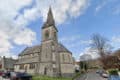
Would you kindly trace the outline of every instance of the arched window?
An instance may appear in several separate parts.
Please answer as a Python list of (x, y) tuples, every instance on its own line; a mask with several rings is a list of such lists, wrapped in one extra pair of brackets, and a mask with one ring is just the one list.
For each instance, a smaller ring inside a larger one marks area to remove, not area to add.
[(55, 56), (55, 52), (53, 52), (53, 61), (57, 60), (56, 59)]
[(63, 62), (65, 62), (65, 55), (63, 53), (62, 56)]
[(45, 33), (45, 39), (48, 39), (49, 37), (49, 33), (48, 29)]
[(71, 57), (72, 56), (68, 55), (68, 62), (71, 62)]
[(32, 64), (28, 64), (30, 65), (29, 68), (30, 69), (34, 69), (35, 68), (35, 64), (31, 63)]
[(54, 37), (57, 38), (56, 32), (54, 32)]
[(54, 51), (55, 50), (55, 46), (52, 42), (52, 50)]

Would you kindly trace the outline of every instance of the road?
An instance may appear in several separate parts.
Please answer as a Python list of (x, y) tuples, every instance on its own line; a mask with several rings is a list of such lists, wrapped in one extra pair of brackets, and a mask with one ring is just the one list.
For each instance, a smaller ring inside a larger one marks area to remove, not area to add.
[[(98, 73), (97, 75), (96, 72), (89, 72), (85, 75), (84, 75), (81, 77), (75, 80), (107, 80), (107, 78), (105, 78), (101, 77)], [(10, 80), (8, 79), (4, 79), (1, 77), (0, 76), (0, 80)]]
[(107, 80), (107, 78), (104, 78), (99, 75), (100, 74), (96, 74), (96, 72), (88, 72), (88, 73), (81, 77), (77, 79), (74, 80)]
[(4, 79), (1, 77), (0, 76), (0, 80), (10, 80), (8, 79)]
[(107, 78), (105, 78), (101, 77), (98, 73), (97, 75), (96, 72), (88, 72), (86, 75), (86, 76), (85, 80), (107, 80)]

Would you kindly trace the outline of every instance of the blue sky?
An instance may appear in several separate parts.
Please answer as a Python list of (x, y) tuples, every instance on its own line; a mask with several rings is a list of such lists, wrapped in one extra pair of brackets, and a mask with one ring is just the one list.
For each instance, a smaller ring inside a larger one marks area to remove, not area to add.
[[(113, 49), (118, 49), (120, 46), (120, 1), (118, 0), (66, 0), (66, 2), (63, 0), (54, 1), (48, 0), (23, 0), (23, 2), (19, 3), (20, 2), (14, 0), (7, 6), (11, 8), (6, 8), (6, 11), (1, 8), (4, 8), (0, 6), (0, 12), (6, 13), (5, 12), (9, 11), (13, 14), (2, 14), (0, 22), (3, 23), (4, 20), (4, 23), (5, 29), (2, 26), (0, 32), (6, 36), (7, 37), (3, 37), (1, 34), (0, 36), (2, 40), (0, 44), (6, 46), (0, 46), (1, 54), (1, 56), (4, 56), (2, 53), (5, 53), (5, 56), (10, 56), (13, 55), (15, 58), (25, 47), (30, 46), (37, 45), (41, 43), (41, 28), (43, 24), (46, 19), (46, 16), (48, 11), (49, 5), (51, 5), (58, 30), (58, 37), (59, 41), (63, 44), (72, 52), (74, 57), (78, 60), (80, 54), (89, 53), (88, 50), (91, 36), (95, 33), (98, 33), (105, 37), (109, 39), (110, 44), (115, 48)], [(9, 30), (16, 33), (14, 33), (8, 36), (9, 33), (4, 33), (10, 25), (13, 25), (12, 29), (8, 29)], [(14, 10), (13, 9), (14, 6), (18, 6), (17, 5), (11, 6), (11, 4), (16, 4), (17, 2), (19, 7)], [(3, 4), (6, 2), (3, 0)], [(9, 3), (9, 0), (5, 0), (8, 1)], [(59, 5), (61, 6), (56, 6)], [(5, 17), (8, 16), (7, 18)], [(19, 35), (14, 35), (17, 34)], [(92, 56), (95, 57), (97, 56)]]

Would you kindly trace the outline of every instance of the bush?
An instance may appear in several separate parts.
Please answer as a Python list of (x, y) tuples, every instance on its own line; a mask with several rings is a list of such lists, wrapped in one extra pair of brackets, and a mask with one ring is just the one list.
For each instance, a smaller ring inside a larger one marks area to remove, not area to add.
[(76, 73), (78, 73), (80, 71), (76, 69), (75, 72)]
[(112, 70), (110, 70), (109, 73), (111, 75), (118, 75), (118, 70), (114, 69)]
[(81, 73), (79, 72), (75, 74), (72, 79), (73, 80), (81, 75)]
[(120, 71), (120, 67), (118, 70)]

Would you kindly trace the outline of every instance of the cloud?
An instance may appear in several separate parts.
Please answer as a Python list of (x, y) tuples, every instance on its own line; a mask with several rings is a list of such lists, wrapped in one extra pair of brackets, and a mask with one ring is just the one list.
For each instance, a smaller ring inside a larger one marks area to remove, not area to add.
[(71, 48), (75, 47), (80, 46), (81, 42), (80, 44), (81, 37), (78, 35), (74, 36), (69, 36), (65, 37), (65, 36), (60, 38), (59, 41), (65, 45), (66, 46), (68, 47), (66, 48)]
[[(95, 13), (97, 13), (103, 9), (104, 9), (108, 6), (111, 6), (108, 8), (107, 9), (111, 11), (111, 13), (115, 14), (119, 14), (120, 12), (119, 8), (120, 8), (119, 4), (120, 6), (119, 1), (120, 0), (101, 0), (98, 5), (97, 5), (95, 9)], [(112, 9), (111, 7), (112, 5)]]
[(69, 48), (73, 48), (78, 47), (82, 45), (87, 46), (88, 46), (93, 42), (90, 40), (83, 40), (81, 39), (82, 37), (78, 35), (74, 36), (69, 36), (65, 37), (65, 36), (60, 38), (59, 41), (65, 45)]
[(4, 32), (0, 31), (0, 53), (8, 51), (10, 51), (8, 50), (14, 47), (10, 44), (12, 43), (9, 43), (8, 39), (10, 38), (7, 36), (6, 35)]
[(88, 45), (92, 43), (92, 41), (90, 40), (81, 40), (81, 42), (80, 40), (81, 44)]
[(119, 48), (120, 48), (120, 44), (119, 46), (120, 42), (120, 36), (113, 36), (111, 39), (111, 45), (113, 46), (113, 50), (115, 50)]
[(26, 6), (31, 4), (32, 2), (32, 0), (21, 0), (23, 1), (19, 0), (0, 0), (0, 16), (1, 14), (0, 19), (0, 56), (5, 56), (9, 57), (11, 56), (15, 57), (17, 55), (13, 55), (15, 54), (11, 52), (11, 49), (15, 48), (14, 44), (19, 45), (31, 45), (32, 43), (32, 41), (34, 41), (36, 37), (34, 36), (36, 36), (35, 32), (34, 32), (30, 29), (27, 27), (26, 26), (28, 23), (27, 19), (25, 22), (24, 18), (19, 18), (19, 16), (16, 20), (14, 19), (19, 13), (20, 15), (19, 10), (22, 8)]
[(83, 10), (87, 10), (86, 9), (89, 5), (88, 1), (86, 0), (76, 0), (75, 2), (71, 3), (70, 9), (70, 13), (73, 13), (69, 15), (73, 16), (71, 17), (76, 17), (83, 13), (85, 11)]
[(30, 4), (32, 1), (33, 0), (21, 0), (23, 1), (19, 0), (0, 0), (0, 13), (4, 14), (5, 16), (9, 18), (13, 18), (14, 16), (18, 14), (18, 10), (19, 10), (23, 7)]
[(80, 56), (80, 61), (85, 61), (93, 59), (92, 58), (92, 56), (88, 54), (84, 54)]
[(57, 24), (59, 24), (63, 23), (68, 19), (76, 17), (80, 15), (85, 11), (89, 4), (89, 0), (54, 0), (50, 2), (50, 0), (36, 0), (37, 2), (36, 3), (38, 7), (38, 8), (41, 12), (41, 16), (43, 19), (43, 21), (45, 21), (47, 16), (46, 14), (47, 14), (49, 6), (51, 5), (51, 6), (53, 10), (54, 17)]
[(32, 45), (32, 40), (33, 42), (36, 38), (35, 33), (33, 32), (29, 29), (25, 29), (21, 31), (20, 30), (18, 34), (14, 36), (14, 40), (13, 40), (16, 44), (20, 45), (24, 45), (22, 44), (27, 45)]
[(97, 13), (104, 7), (105, 7), (108, 2), (108, 0), (104, 0), (106, 1), (102, 1), (101, 4), (97, 5), (97, 7), (95, 9), (95, 13)]
[(80, 53), (80, 60), (84, 60), (95, 59), (99, 57), (100, 57), (97, 51), (97, 50), (89, 48), (91, 47), (86, 47), (83, 52)]
[(60, 38), (60, 42), (68, 42), (68, 38), (69, 40), (69, 42), (74, 42), (72, 41), (78, 40), (82, 37), (78, 36), (66, 36), (68, 37), (64, 37)]
[[(84, 13), (89, 4), (89, 0), (52, 0), (54, 1), (48, 0), (13, 0), (0, 0), (0, 34), (0, 52), (1, 56), (10, 56), (10, 53), (12, 56), (16, 56), (11, 53), (11, 49), (15, 48), (14, 44), (17, 45), (32, 45), (33, 41), (37, 40), (36, 39), (36, 33), (29, 28), (28, 26), (30, 23), (31, 22), (39, 18), (42, 18), (43, 21), (45, 21), (47, 16), (49, 6), (51, 5), (51, 6), (53, 10), (54, 17), (57, 24), (61, 24), (65, 22), (69, 19), (78, 17), (79, 16)], [(74, 38), (72, 38), (71, 41), (74, 41)], [(33, 3), (34, 1), (34, 5)], [(22, 9), (22, 13), (21, 11)], [(30, 6), (32, 7), (29, 7)], [(28, 8), (25, 8), (26, 7)]]
[(113, 36), (112, 39), (113, 42), (120, 43), (120, 36)]

